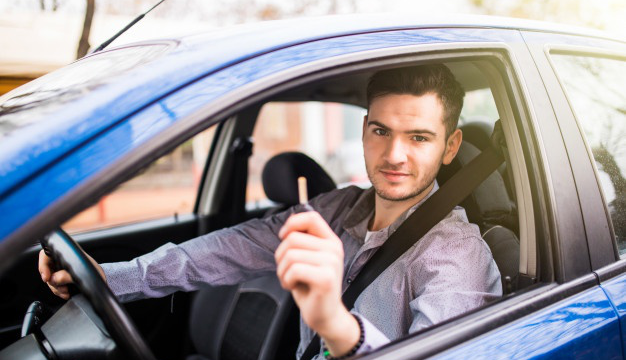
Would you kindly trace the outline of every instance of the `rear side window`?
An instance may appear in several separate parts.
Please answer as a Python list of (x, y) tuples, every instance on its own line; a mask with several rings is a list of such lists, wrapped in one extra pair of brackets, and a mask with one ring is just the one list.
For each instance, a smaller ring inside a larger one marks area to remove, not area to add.
[(626, 95), (623, 88), (626, 83), (626, 61), (608, 58), (554, 54), (553, 61), (574, 112), (595, 160), (598, 177), (611, 218), (620, 255), (624, 255), (626, 250)]
[(61, 226), (70, 233), (76, 233), (102, 229), (145, 221), (193, 213), (201, 177), (214, 136), (216, 127), (214, 126), (196, 135), (173, 151), (157, 160), (139, 175), (121, 185), (113, 192), (100, 198), (96, 205), (86, 209)]

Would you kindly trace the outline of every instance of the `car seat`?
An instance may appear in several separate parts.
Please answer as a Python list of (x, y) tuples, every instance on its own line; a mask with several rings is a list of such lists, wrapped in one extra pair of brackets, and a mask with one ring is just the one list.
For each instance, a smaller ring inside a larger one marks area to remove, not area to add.
[(262, 179), (263, 187), (267, 197), (278, 205), (266, 213), (266, 216), (283, 210), (298, 203), (298, 197), (297, 178), (303, 176), (307, 178), (307, 191), (310, 199), (320, 194), (336, 188), (336, 184), (323, 168), (312, 159), (303, 153), (295, 152), (286, 152), (273, 156), (265, 165), (262, 174)]
[[(467, 119), (465, 124), (459, 128), (462, 130), (464, 140), (470, 143), (482, 151), (492, 143), (490, 139), (494, 128), (494, 123), (482, 117), (474, 119)], [(515, 196), (514, 185), (506, 164), (502, 164), (498, 170), (505, 181), (505, 185), (510, 199), (515, 200)], [(515, 206), (514, 201), (512, 206)], [(517, 233), (517, 228), (515, 230)]]
[[(278, 344), (283, 333), (283, 329), (295, 306), (289, 292), (282, 289), (274, 273), (239, 285), (213, 287), (208, 285), (197, 291), (193, 298), (190, 313), (190, 335), (193, 346), (198, 353), (188, 356), (186, 360), (263, 360), (275, 358)], [(336, 187), (334, 182), (319, 164), (304, 154), (295, 152), (277, 154), (266, 163), (262, 176), (264, 190), (268, 198), (279, 205), (269, 211), (266, 216), (285, 209), (298, 203), (297, 177), (302, 176), (307, 177), (308, 194), (311, 198)], [(292, 349), (280, 349), (280, 351), (290, 351), (290, 356), (295, 356), (296, 340)]]
[[(469, 221), (478, 225), (481, 230), (482, 236), (490, 248), (501, 275), (503, 291), (506, 294), (516, 290), (517, 278), (519, 271), (519, 259), (520, 249), (519, 240), (512, 228), (516, 228), (517, 218), (515, 207), (508, 194), (504, 180), (499, 171), (495, 171), (472, 192), (460, 205), (465, 208)], [(448, 165), (442, 166), (437, 178), (440, 185), (444, 183), (462, 167), (480, 154), (480, 150), (464, 138), (456, 158)]]

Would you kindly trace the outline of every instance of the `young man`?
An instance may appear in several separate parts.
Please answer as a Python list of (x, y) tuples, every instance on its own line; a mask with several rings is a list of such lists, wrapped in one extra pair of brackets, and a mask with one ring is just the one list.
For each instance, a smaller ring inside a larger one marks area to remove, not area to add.
[[(104, 264), (98, 269), (121, 301), (164, 296), (178, 290), (195, 290), (202, 282), (217, 285), (234, 284), (275, 272), (284, 288), (291, 291), (302, 317), (301, 340), (297, 355), (301, 356), (316, 332), (321, 338), (331, 357), (367, 352), (390, 341), (480, 306), (501, 295), (500, 274), (487, 246), (481, 237), (477, 225), (468, 224), (464, 209), (457, 207), (363, 291), (352, 310), (344, 307), (340, 296), (371, 256), (412, 212), (438, 189), (435, 178), (442, 164), (449, 164), (456, 155), (462, 140), (461, 131), (456, 128), (465, 92), (443, 64), (380, 71), (371, 78), (367, 89), (368, 113), (363, 122), (363, 142), (366, 167), (373, 188), (365, 190), (355, 187), (331, 191), (309, 201), (315, 211), (301, 212), (301, 205), (266, 219), (255, 219), (231, 228), (214, 232), (178, 245), (167, 244), (150, 253), (128, 262)], [(58, 296), (68, 298), (66, 284), (72, 280), (65, 270), (50, 274), (49, 259), (41, 252), (39, 268), (43, 279)]]

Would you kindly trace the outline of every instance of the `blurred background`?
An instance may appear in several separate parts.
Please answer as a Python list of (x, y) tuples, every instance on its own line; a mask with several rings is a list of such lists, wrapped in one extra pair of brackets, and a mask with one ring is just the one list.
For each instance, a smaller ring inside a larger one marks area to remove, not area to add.
[[(145, 39), (180, 35), (237, 24), (269, 20), (332, 14), (390, 12), (436, 13), (466, 13), (496, 15), (550, 21), (596, 28), (615, 33), (626, 39), (626, 0), (384, 0), (167, 0), (135, 26), (116, 40), (112, 46)], [(90, 47), (96, 47), (117, 32), (134, 18), (156, 4), (157, 0), (1, 0), (0, 5), (0, 96), (14, 87), (66, 64), (86, 53)]]
[[(111, 46), (155, 38), (169, 37), (212, 30), (232, 25), (262, 21), (337, 14), (396, 12), (421, 14), (428, 13), (458, 13), (505, 16), (562, 23), (600, 29), (626, 39), (626, 0), (341, 0), (166, 0), (161, 5), (113, 42)], [(139, 15), (157, 4), (158, 0), (0, 0), (0, 96), (14, 88), (65, 65), (82, 56), (108, 39)], [(270, 103), (263, 108), (253, 134), (254, 147), (247, 184), (247, 206), (253, 208), (268, 205), (261, 183), (262, 166), (272, 156), (283, 151), (302, 151), (312, 157), (326, 169), (338, 184), (368, 184), (363, 162), (353, 160), (362, 158), (361, 131), (364, 109), (339, 104), (319, 103)], [(192, 212), (202, 171), (215, 130), (211, 128), (194, 137), (154, 163), (151, 167), (63, 225), (67, 231), (77, 232), (171, 216), (178, 217)], [(490, 93), (474, 92), (467, 94), (461, 120), (483, 114), (490, 118), (485, 121), (494, 121), (499, 117)]]

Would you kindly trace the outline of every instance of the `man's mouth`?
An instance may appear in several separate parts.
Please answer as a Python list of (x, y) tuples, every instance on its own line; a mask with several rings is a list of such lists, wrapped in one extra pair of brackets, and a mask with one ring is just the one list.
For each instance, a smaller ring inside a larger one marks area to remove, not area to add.
[(410, 174), (405, 172), (389, 170), (380, 170), (380, 172), (385, 178), (387, 180), (391, 182), (398, 182), (402, 181), (407, 178)]

